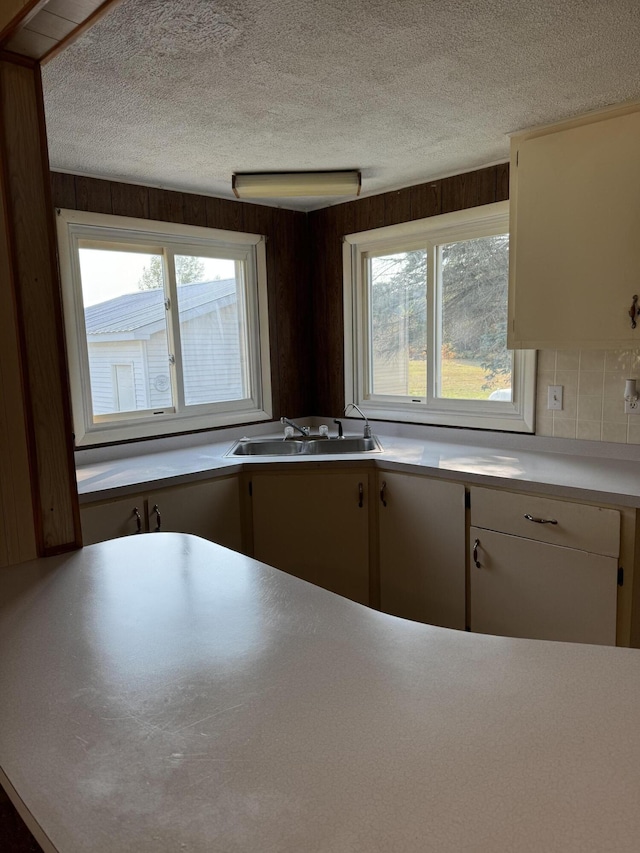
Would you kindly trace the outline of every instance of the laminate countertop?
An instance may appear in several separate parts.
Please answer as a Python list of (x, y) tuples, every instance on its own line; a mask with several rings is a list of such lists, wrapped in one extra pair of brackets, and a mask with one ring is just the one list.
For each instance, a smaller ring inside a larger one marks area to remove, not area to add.
[(58, 853), (267, 852), (318, 853), (556, 851), (637, 851), (640, 834), (640, 651), (627, 649), (502, 638), (465, 633), (409, 622), (370, 610), (214, 544), (187, 535), (166, 533), (109, 541), (71, 554), (2, 569), (0, 582), (0, 778), (45, 850)]
[[(373, 465), (475, 484), (512, 488), (518, 490), (640, 508), (640, 447), (624, 445), (606, 445), (596, 442), (561, 440), (437, 428), (393, 428), (380, 424), (375, 429), (385, 452), (374, 454), (326, 455), (320, 461), (306, 457), (230, 457), (225, 455), (239, 436), (256, 434), (256, 427), (225, 431), (225, 439), (216, 434), (122, 446), (118, 449), (77, 452), (77, 479), (81, 504), (155, 488), (219, 476), (261, 465), (303, 466), (316, 468), (325, 465)], [(267, 429), (258, 427), (260, 437), (282, 437), (268, 424)]]

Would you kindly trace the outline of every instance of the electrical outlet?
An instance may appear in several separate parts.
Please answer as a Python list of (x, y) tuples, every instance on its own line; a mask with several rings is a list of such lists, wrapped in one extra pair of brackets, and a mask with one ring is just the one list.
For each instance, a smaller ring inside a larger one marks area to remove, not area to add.
[(559, 385), (548, 385), (548, 410), (562, 410), (563, 406), (563, 386)]
[(640, 414), (640, 400), (635, 400), (637, 401), (632, 402), (624, 401), (624, 410), (625, 414)]

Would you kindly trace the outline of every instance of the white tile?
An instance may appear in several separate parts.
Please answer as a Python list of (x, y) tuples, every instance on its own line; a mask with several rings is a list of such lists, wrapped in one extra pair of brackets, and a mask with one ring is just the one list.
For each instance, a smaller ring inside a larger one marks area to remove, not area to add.
[(618, 394), (621, 400), (624, 394), (625, 380), (627, 377), (626, 373), (622, 372), (605, 372), (604, 377), (604, 395), (612, 397)]
[(570, 419), (565, 419), (563, 420), (554, 418), (553, 432), (554, 437), (563, 438), (576, 438), (576, 420)]
[(578, 385), (578, 370), (564, 370), (556, 369), (555, 382), (550, 384), (555, 384), (562, 385), (565, 390), (565, 394), (570, 388), (577, 391)]
[(604, 372), (600, 371), (580, 370), (579, 374), (578, 391), (579, 397), (583, 395), (603, 395), (604, 377)]
[(605, 352), (605, 371), (610, 372), (621, 371), (619, 372), (627, 373), (629, 369), (631, 356), (629, 350), (610, 350)]
[(621, 396), (616, 395), (614, 396), (605, 395), (603, 402), (603, 420), (612, 423), (624, 423), (626, 428), (629, 416), (624, 411), (624, 402)]
[(605, 350), (582, 350), (580, 354), (580, 370), (604, 370), (605, 360)]
[(602, 440), (604, 441), (620, 443), (626, 443), (627, 439), (627, 423), (615, 423), (604, 421), (602, 425)]
[(538, 372), (545, 371), (550, 371), (555, 372), (556, 366), (556, 350), (539, 350), (537, 354), (537, 366)]
[(542, 436), (553, 436), (553, 417), (537, 416), (536, 419), (536, 434)]
[(594, 440), (601, 441), (602, 425), (601, 421), (582, 421), (578, 420), (576, 435), (578, 439)]
[(579, 366), (580, 354), (580, 350), (557, 350), (556, 369), (559, 370), (577, 370)]
[(578, 414), (577, 412), (578, 421), (596, 421), (601, 422), (603, 410), (603, 399), (602, 395), (589, 396), (583, 395), (579, 395), (578, 402)]
[[(640, 444), (640, 414), (636, 416), (629, 416), (630, 420), (628, 430), (628, 435), (627, 442), (630, 444)], [(637, 419), (639, 422), (637, 423), (631, 420), (632, 417)]]

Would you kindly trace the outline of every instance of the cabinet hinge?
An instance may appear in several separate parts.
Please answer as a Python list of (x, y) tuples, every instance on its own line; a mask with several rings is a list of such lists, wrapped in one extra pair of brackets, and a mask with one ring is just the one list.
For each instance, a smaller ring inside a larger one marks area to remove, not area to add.
[(249, 481), (248, 486), (249, 496), (252, 497), (252, 481)]
[(624, 571), (623, 567), (619, 567), (618, 569), (617, 578), (617, 582), (618, 586), (623, 586), (624, 580)]
[(471, 507), (471, 499), (470, 492), (466, 490), (465, 495), (465, 508), (468, 508), (467, 509)]

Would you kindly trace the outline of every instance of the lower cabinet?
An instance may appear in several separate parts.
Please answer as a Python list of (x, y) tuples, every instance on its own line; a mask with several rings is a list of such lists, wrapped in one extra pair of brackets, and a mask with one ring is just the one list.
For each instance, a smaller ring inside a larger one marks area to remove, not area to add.
[(238, 551), (242, 551), (242, 538), (240, 500), (238, 478), (234, 476), (173, 487), (85, 505), (81, 507), (81, 519), (84, 545), (91, 544), (116, 537), (159, 530), (189, 533), (197, 535)]
[[(297, 464), (165, 488), (97, 502), (80, 507), (84, 545), (120, 536), (164, 530), (191, 533), (237, 550), (343, 596), (400, 617), (440, 626), (506, 636), (614, 645), (640, 646), (640, 622), (633, 581), (640, 530), (635, 508), (609, 508), (479, 486), (471, 486), (394, 470), (320, 465), (302, 470)], [(464, 507), (467, 490), (470, 508)], [(243, 489), (249, 478), (252, 489)]]
[(369, 605), (369, 501), (368, 472), (350, 469), (341, 471), (284, 472), (254, 473), (251, 478), (253, 525), (253, 554), (256, 559), (360, 603)]
[(380, 609), (384, 612), (420, 622), (465, 630), (465, 489), (463, 485), (416, 475), (385, 471), (378, 473), (378, 496), (380, 595)]
[(470, 627), (472, 631), (508, 636), (612, 645), (616, 643), (618, 583), (618, 557), (620, 550), (620, 513), (616, 510), (482, 488), (471, 488), (470, 567)]

